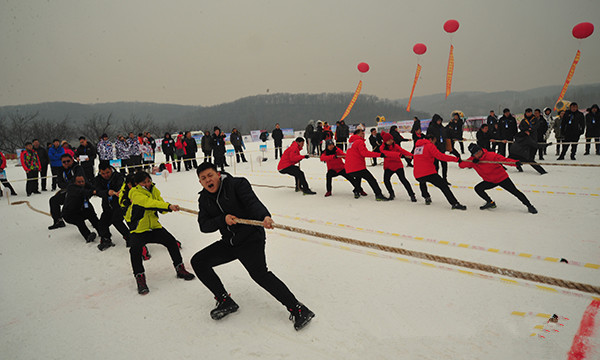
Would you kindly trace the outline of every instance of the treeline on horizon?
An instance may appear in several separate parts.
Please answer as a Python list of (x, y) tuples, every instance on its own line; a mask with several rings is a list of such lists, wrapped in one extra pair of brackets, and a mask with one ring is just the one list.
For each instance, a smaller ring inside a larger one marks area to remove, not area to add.
[[(175, 133), (182, 131), (212, 131), (216, 125), (226, 133), (236, 128), (243, 134), (249, 134), (251, 130), (272, 130), (278, 122), (282, 128), (304, 129), (309, 120), (322, 120), (334, 124), (342, 115), (352, 97), (352, 93), (294, 94), (281, 93), (268, 95), (260, 95), (243, 98), (230, 103), (206, 107), (168, 105), (171, 111), (167, 113), (160, 110), (160, 104), (148, 103), (114, 103), (87, 105), (68, 103), (45, 103), (36, 105), (10, 106), (0, 108), (0, 150), (12, 153), (26, 142), (36, 138), (43, 144), (49, 143), (55, 138), (66, 140), (71, 144), (83, 135), (95, 144), (103, 133), (107, 133), (112, 140), (117, 134), (138, 133), (149, 131), (158, 138), (162, 137), (166, 132)], [(422, 112), (406, 112), (405, 105), (371, 95), (361, 94), (350, 113), (345, 119), (348, 124), (374, 124), (377, 116), (383, 115), (388, 119), (402, 120), (415, 116), (426, 117), (430, 114)], [(127, 114), (128, 110), (137, 112)]]
[[(0, 150), (11, 153), (36, 137), (42, 144), (50, 142), (55, 138), (73, 143), (82, 135), (96, 143), (101, 134), (107, 133), (112, 140), (118, 134), (135, 133), (149, 131), (158, 139), (166, 132), (175, 133), (182, 131), (212, 131), (216, 125), (228, 133), (235, 127), (243, 134), (248, 134), (252, 130), (272, 130), (277, 122), (283, 128), (304, 129), (309, 120), (323, 120), (333, 124), (340, 119), (352, 97), (352, 93), (297, 94), (277, 93), (245, 97), (232, 102), (211, 106), (197, 106), (135, 102), (124, 102), (88, 104), (57, 102), (0, 107)], [(396, 100), (382, 99), (372, 95), (360, 94), (352, 110), (346, 119), (347, 124), (363, 123), (374, 126), (376, 117), (382, 115), (389, 121), (408, 120), (416, 116), (424, 120), (437, 112), (447, 121), (454, 110), (461, 110), (467, 116), (487, 116), (489, 111), (493, 109), (500, 115), (501, 108), (508, 107), (516, 114), (522, 113), (526, 107), (537, 108), (552, 107), (560, 90), (560, 85), (521, 91), (506, 91), (493, 93), (473, 92), (454, 93), (446, 100), (442, 94), (416, 97), (413, 101), (411, 113), (406, 112), (406, 99)], [(571, 86), (564, 99), (578, 102), (582, 109), (600, 101), (600, 84)]]

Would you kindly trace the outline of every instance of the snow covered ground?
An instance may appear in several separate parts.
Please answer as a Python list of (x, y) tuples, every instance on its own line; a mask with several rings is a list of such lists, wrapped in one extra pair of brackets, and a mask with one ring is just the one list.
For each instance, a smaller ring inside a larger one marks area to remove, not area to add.
[[(51, 219), (22, 205), (9, 206), (5, 198), (0, 203), (2, 230), (0, 244), (0, 352), (3, 359), (247, 359), (251, 358), (280, 359), (600, 359), (600, 317), (591, 294), (545, 290), (523, 280), (505, 281), (499, 276), (460, 271), (452, 267), (279, 230), (268, 231), (267, 253), (269, 267), (317, 315), (308, 327), (296, 333), (285, 309), (252, 281), (238, 261), (219, 267), (217, 271), (241, 310), (217, 323), (208, 316), (215, 300), (198, 280), (187, 282), (177, 279), (165, 247), (149, 244), (153, 258), (145, 263), (150, 294), (138, 296), (125, 244), (111, 228), (116, 246), (100, 253), (95, 244), (86, 244), (74, 226), (48, 232)], [(325, 199), (325, 165), (316, 159), (306, 159), (301, 165), (316, 196), (303, 196), (289, 188), (254, 187), (276, 222), (347, 237), (600, 286), (600, 195), (600, 168), (547, 166), (549, 174), (542, 176), (526, 165), (524, 174), (509, 168), (510, 177), (540, 211), (537, 215), (529, 214), (521, 203), (505, 191), (489, 190), (499, 208), (483, 211), (478, 208), (483, 202), (471, 188), (481, 180), (473, 170), (462, 170), (450, 163), (448, 176), (458, 201), (468, 206), (468, 211), (452, 211), (440, 191), (432, 187), (433, 204), (426, 207), (415, 184), (418, 202), (411, 204), (402, 186), (395, 180), (396, 201), (376, 202), (371, 190), (364, 184), (369, 196), (355, 200), (345, 179), (333, 181), (333, 196)], [(183, 245), (182, 253), (187, 266), (193, 254), (219, 238), (217, 233), (201, 234), (194, 216), (180, 212), (161, 216), (161, 222)], [(167, 201), (197, 210), (197, 193), (201, 188), (194, 172), (173, 173), (167, 178), (153, 178)], [(247, 178), (255, 185), (293, 186), (293, 178), (278, 174), (271, 150), (268, 162), (257, 163), (258, 151), (247, 154), (254, 162), (228, 167), (228, 171)], [(7, 172), (19, 195), (13, 201), (28, 199), (37, 209), (48, 211), (49, 191), (26, 199), (23, 170), (10, 161)], [(600, 164), (600, 155), (583, 156), (581, 147), (576, 163)], [(381, 181), (383, 170), (380, 165), (368, 168)], [(548, 324), (546, 314), (558, 314), (559, 324)], [(552, 146), (546, 161), (556, 159)], [(411, 183), (415, 183), (410, 167), (406, 173)], [(259, 143), (248, 144), (249, 150), (256, 151)], [(97, 212), (101, 211), (100, 201), (94, 201)], [(570, 264), (555, 262), (562, 257)]]

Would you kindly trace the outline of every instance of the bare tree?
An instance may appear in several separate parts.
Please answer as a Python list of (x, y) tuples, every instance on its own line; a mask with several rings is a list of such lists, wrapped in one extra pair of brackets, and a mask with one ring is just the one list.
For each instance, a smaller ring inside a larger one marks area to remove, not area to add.
[(95, 143), (99, 140), (101, 135), (106, 133), (107, 134), (109, 133), (113, 125), (112, 118), (112, 113), (107, 116), (95, 114), (85, 120), (78, 128), (79, 134), (85, 136), (89, 140)]

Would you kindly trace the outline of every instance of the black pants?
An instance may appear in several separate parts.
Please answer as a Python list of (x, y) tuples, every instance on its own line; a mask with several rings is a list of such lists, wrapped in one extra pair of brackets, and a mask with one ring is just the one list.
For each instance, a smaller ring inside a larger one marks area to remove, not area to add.
[[(9, 189), (13, 195), (17, 193), (15, 191), (14, 189), (7, 179), (0, 179), (0, 184), (1, 182), (4, 186), (5, 187)], [(0, 196), (2, 196), (2, 192), (0, 189)]]
[(236, 156), (236, 162), (239, 163), (241, 159), (242, 162), (247, 162), (247, 161), (244, 154), (243, 149), (241, 146), (234, 146), (234, 148)]
[(347, 139), (342, 139), (344, 140), (339, 140), (336, 142), (336, 146), (341, 149), (341, 150), (346, 151), (347, 147)]
[[(506, 156), (507, 153), (510, 154), (510, 150), (512, 146), (512, 143), (507, 143), (499, 142), (498, 145), (498, 149), (497, 153), (503, 156)], [(507, 150), (508, 148), (508, 152)]]
[[(168, 154), (167, 153), (163, 154), (165, 155), (165, 161), (167, 162), (171, 161), (173, 163), (175, 159), (174, 154), (172, 153)], [(174, 165), (173, 166), (174, 168)]]
[(295, 183), (299, 185), (300, 189), (304, 191), (309, 189), (309, 186), (306, 180), (304, 173), (300, 169), (298, 166), (292, 165), (279, 171), (279, 173), (283, 174), (287, 174), (292, 176), (296, 179)]
[(377, 197), (382, 196), (382, 192), (379, 186), (377, 181), (371, 173), (366, 169), (365, 169), (347, 174), (354, 179), (354, 185), (355, 189), (361, 188), (361, 184), (362, 178), (366, 180), (374, 192)]
[(596, 154), (600, 154), (600, 137), (596, 137), (589, 135), (587, 135), (585, 136), (589, 138), (587, 140), (586, 138), (585, 153), (587, 154), (590, 152), (592, 137), (595, 142), (595, 152)]
[(183, 262), (177, 241), (166, 229), (162, 228), (140, 233), (130, 233), (130, 258), (134, 275), (144, 273), (145, 269), (144, 270), (142, 254), (144, 246), (149, 243), (156, 243), (165, 246), (168, 250), (174, 266), (181, 264)]
[(123, 215), (121, 209), (103, 208), (103, 211), (99, 220), (99, 234), (102, 238), (106, 238), (111, 239), (111, 234), (109, 228), (112, 224), (127, 242), (130, 236), (128, 227), (125, 225)]
[(282, 142), (274, 142), (275, 152), (275, 159), (278, 159), (278, 155), (280, 158), (282, 155)]
[(78, 229), (81, 234), (86, 240), (90, 233), (91, 233), (88, 227), (86, 225), (84, 220), (89, 220), (93, 227), (100, 232), (99, 227), (99, 221), (93, 207), (92, 207), (90, 203), (89, 208), (82, 211), (73, 213), (69, 213), (63, 214), (63, 218), (67, 223), (75, 225)]
[(204, 157), (203, 163), (204, 162), (211, 162), (211, 155), (212, 151), (203, 151)]
[(221, 167), (221, 171), (224, 171), (225, 164), (226, 162), (225, 158), (225, 154), (217, 154), (213, 152), (214, 160), (214, 164), (216, 168)]
[(483, 199), (487, 202), (491, 202), (493, 200), (486, 194), (485, 190), (491, 189), (499, 186), (501, 187), (516, 197), (526, 206), (530, 206), (531, 204), (527, 198), (523, 193), (518, 190), (510, 178), (508, 178), (499, 183), (494, 183), (486, 181), (483, 181), (476, 185), (474, 189), (477, 194)]
[(333, 178), (338, 176), (342, 176), (348, 180), (354, 187), (353, 193), (357, 193), (355, 192), (360, 191), (363, 189), (357, 188), (356, 187), (356, 183), (354, 179), (348, 175), (344, 169), (343, 169), (339, 172), (334, 171), (336, 170), (330, 169), (326, 174), (326, 186), (327, 192), (331, 192), (332, 190), (332, 180)]
[[(530, 164), (538, 173), (543, 174), (547, 173), (543, 167), (539, 165), (535, 164), (535, 162), (535, 160), (529, 159), (524, 158), (524, 157), (512, 154), (509, 157), (509, 158), (517, 160), (524, 162), (529, 162), (534, 164)], [(520, 170), (518, 171), (522, 171), (522, 170), (521, 166), (516, 168)]]
[(55, 223), (61, 219), (61, 207), (64, 203), (66, 195), (66, 190), (62, 189), (49, 199), (49, 203), (51, 215)]
[(52, 180), (51, 190), (53, 191), (56, 190), (57, 186), (57, 180), (58, 176), (61, 176), (61, 174), (63, 167), (61, 166), (59, 167), (51, 166)]
[(447, 162), (438, 160), (439, 159), (435, 159), (434, 161), (434, 165), (436, 169), (436, 171), (439, 171), (440, 164), (441, 162), (442, 172), (442, 178), (445, 180), (447, 180), (448, 165)]
[(195, 158), (195, 154), (187, 154), (183, 156), (184, 160), (184, 166), (186, 171), (188, 171), (192, 169), (193, 168), (197, 168), (197, 163)]
[(414, 196), (414, 193), (409, 182), (406, 178), (404, 172), (404, 168), (400, 168), (395, 171), (388, 169), (384, 169), (384, 183), (387, 190), (390, 195), (395, 195), (391, 182), (391, 178), (393, 174), (396, 174), (401, 182), (405, 188), (409, 196)]
[(559, 155), (561, 151), (561, 147), (560, 143), (561, 144), (563, 140), (561, 139), (556, 139), (556, 155)]
[(29, 195), (33, 193), (38, 191), (38, 178), (39, 174), (38, 170), (32, 170), (26, 173), (27, 180), (28, 179), (26, 183), (26, 191), (27, 195)]
[(442, 191), (448, 202), (452, 205), (457, 204), (458, 201), (453, 194), (450, 189), (445, 180), (436, 173), (415, 179), (418, 181), (422, 196), (425, 198), (429, 198), (430, 196), (427, 187), (428, 182), (437, 187)]
[(41, 168), (39, 174), (41, 178), (41, 189), (45, 191), (47, 190), (47, 179), (46, 179), (48, 172), (48, 164), (41, 164)]
[[(566, 154), (568, 150), (569, 146), (571, 146), (571, 157), (575, 157), (577, 150), (577, 144), (563, 144), (562, 146), (562, 150), (560, 156), (560, 157), (564, 157)], [(578, 142), (579, 142), (580, 136), (576, 136), (578, 137), (565, 137), (563, 141), (566, 143), (573, 142), (573, 143)]]
[(271, 272), (267, 269), (265, 250), (265, 240), (250, 238), (238, 246), (232, 246), (223, 240), (215, 242), (194, 255), (191, 260), (191, 264), (199, 280), (217, 297), (227, 293), (223, 284), (213, 269), (215, 267), (235, 260), (239, 260), (247, 271), (252, 279), (281, 303), (288, 308), (293, 308), (298, 302), (286, 285)]

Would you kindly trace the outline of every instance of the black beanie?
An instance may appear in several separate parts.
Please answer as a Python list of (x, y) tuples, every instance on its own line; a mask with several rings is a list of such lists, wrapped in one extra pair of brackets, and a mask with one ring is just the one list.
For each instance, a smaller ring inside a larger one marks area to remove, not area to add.
[(468, 147), (469, 152), (470, 150), (471, 155), (474, 155), (481, 150), (481, 147), (474, 143), (471, 143)]

